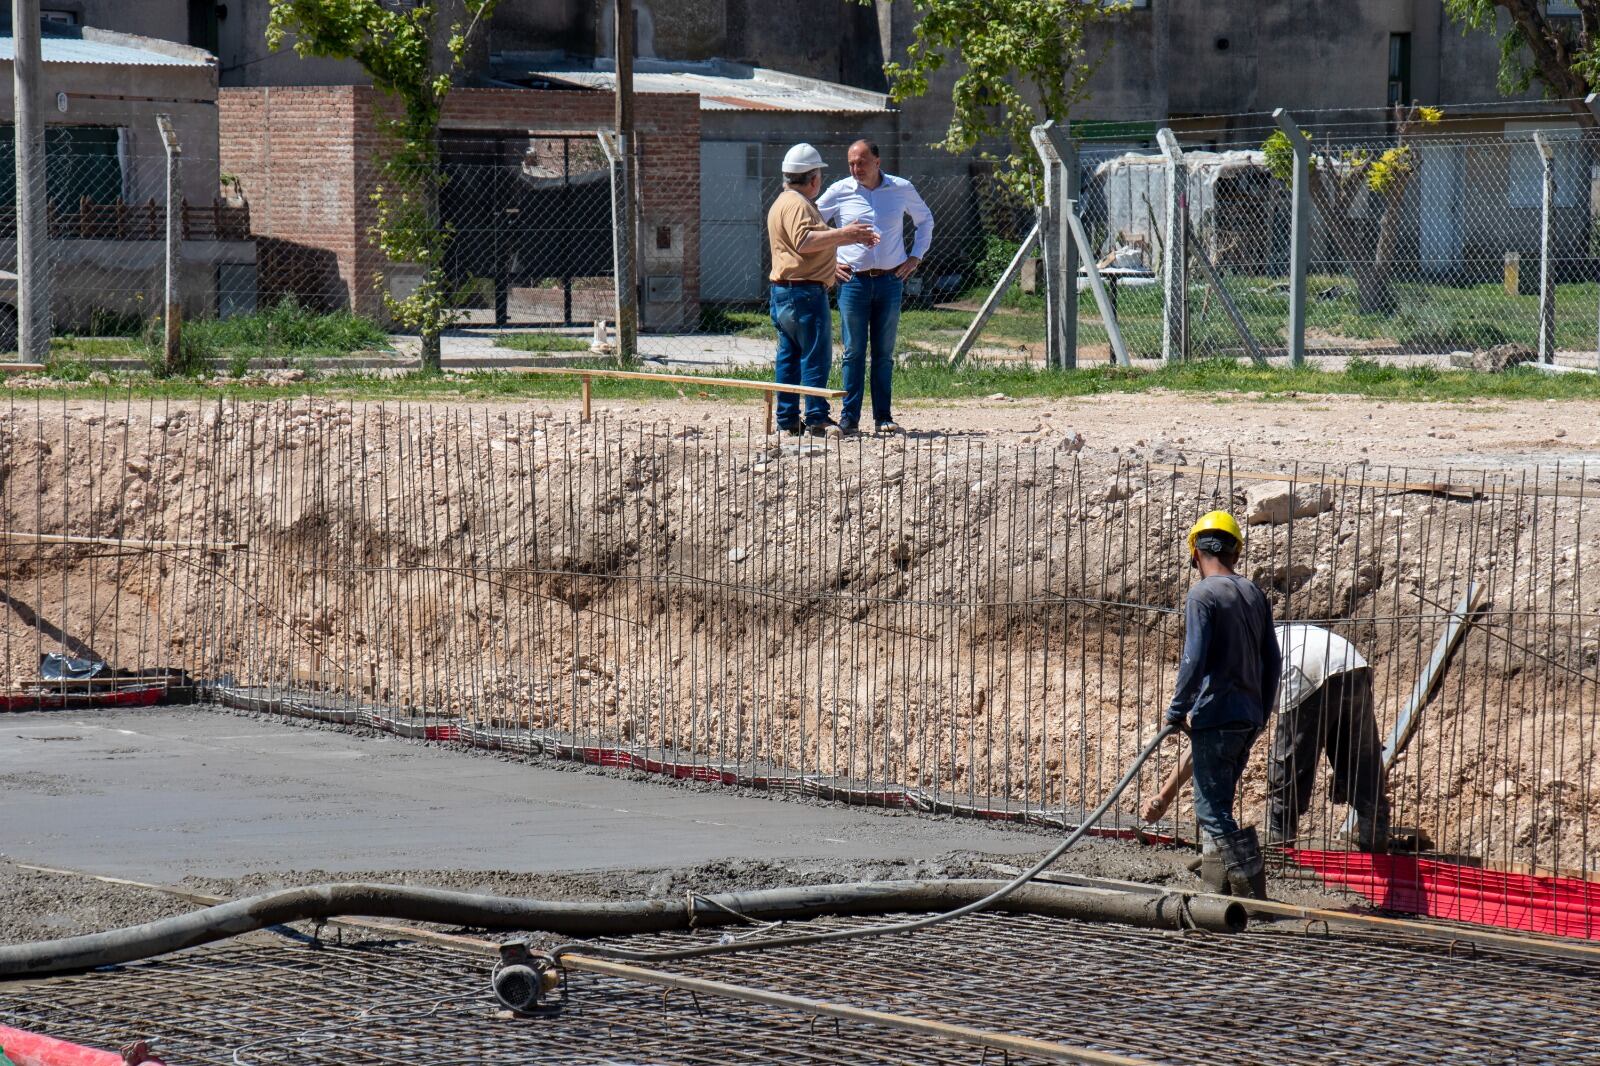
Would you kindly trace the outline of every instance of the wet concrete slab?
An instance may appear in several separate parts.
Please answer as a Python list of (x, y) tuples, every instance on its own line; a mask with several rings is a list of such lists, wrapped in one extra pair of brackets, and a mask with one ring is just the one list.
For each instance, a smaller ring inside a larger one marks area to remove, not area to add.
[(0, 854), (16, 862), (81, 869), (140, 880), (172, 882), (188, 876), (229, 877), (252, 871), (410, 869), (516, 870), (534, 873), (691, 865), (719, 859), (911, 859), (964, 851), (1016, 854), (1038, 851), (1046, 842), (1036, 834), (971, 823), (795, 802), (719, 789), (696, 789), (520, 763), (386, 737), (334, 731), (208, 708), (159, 708), (135, 711), (17, 714), (0, 717)]

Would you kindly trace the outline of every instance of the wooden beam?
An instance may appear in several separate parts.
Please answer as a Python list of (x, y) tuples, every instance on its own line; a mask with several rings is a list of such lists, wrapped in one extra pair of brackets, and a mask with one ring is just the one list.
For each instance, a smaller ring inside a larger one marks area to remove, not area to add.
[(0, 541), (15, 544), (97, 546), (164, 551), (191, 550), (218, 552), (247, 550), (247, 542), (228, 541), (224, 542), (169, 540), (142, 540), (138, 539), (77, 536), (15, 531), (0, 531)]
[(756, 391), (834, 398), (843, 398), (843, 390), (751, 380), (710, 377), (699, 375), (576, 368), (519, 366), (504, 368), (514, 373), (579, 376), (585, 379), (596, 378), (615, 380), (643, 380), (687, 384), (710, 388), (732, 388)]
[(0, 362), (0, 372), (10, 373), (31, 372), (41, 372), (45, 370), (45, 364), (28, 362)]

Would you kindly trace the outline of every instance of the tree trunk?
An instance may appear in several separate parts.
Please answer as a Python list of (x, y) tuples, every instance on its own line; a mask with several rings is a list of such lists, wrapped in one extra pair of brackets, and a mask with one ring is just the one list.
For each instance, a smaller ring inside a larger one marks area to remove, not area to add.
[(425, 327), (421, 333), (421, 370), (425, 373), (441, 373), (442, 365), (441, 355), (442, 351), (441, 338), (441, 331), (436, 327)]
[[(1389, 226), (1389, 213), (1386, 209), (1378, 241), (1370, 244), (1358, 221), (1348, 216), (1359, 187), (1355, 184), (1339, 188), (1336, 193), (1328, 188), (1328, 178), (1312, 182), (1313, 199), (1329, 236), (1356, 284), (1358, 311), (1363, 314), (1390, 315), (1396, 310), (1392, 288), (1385, 273), (1385, 258), (1378, 253), (1383, 243), (1382, 229)], [(1359, 182), (1360, 178), (1345, 178), (1346, 182)]]

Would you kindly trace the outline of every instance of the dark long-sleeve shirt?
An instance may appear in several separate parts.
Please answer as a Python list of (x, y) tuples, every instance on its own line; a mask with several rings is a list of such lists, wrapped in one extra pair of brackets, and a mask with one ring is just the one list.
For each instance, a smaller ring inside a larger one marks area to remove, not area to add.
[(1281, 653), (1275, 636), (1272, 611), (1261, 591), (1248, 579), (1235, 575), (1217, 575), (1203, 579), (1192, 587), (1186, 601), (1186, 636), (1174, 696), (1166, 715), (1168, 723), (1187, 721), (1193, 730), (1242, 723), (1263, 726), (1280, 681)]

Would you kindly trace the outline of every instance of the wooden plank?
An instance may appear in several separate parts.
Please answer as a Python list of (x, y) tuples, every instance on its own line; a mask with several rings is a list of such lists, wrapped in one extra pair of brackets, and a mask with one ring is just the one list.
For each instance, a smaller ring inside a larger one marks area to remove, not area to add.
[(785, 393), (832, 398), (841, 398), (844, 394), (843, 390), (784, 384), (774, 382), (710, 377), (699, 375), (576, 368), (515, 366), (503, 368), (514, 373), (575, 376), (619, 380), (644, 380), (686, 384), (707, 387), (744, 389), (772, 393)]
[(42, 372), (45, 368), (45, 364), (29, 362), (0, 362), (0, 372), (12, 373), (27, 372)]
[[(1296, 485), (1326, 485), (1378, 489), (1399, 492), (1424, 492), (1473, 498), (1492, 490), (1459, 483), (1437, 482), (1401, 482), (1354, 479), (1259, 471), (1247, 471), (1229, 470), (1224, 475), (1236, 480), (1253, 481), (1276, 481), (1291, 482)], [(1171, 470), (1178, 473), (1217, 476), (1219, 467), (1206, 468), (1188, 465), (1161, 464), (1153, 465), (1152, 469)]]
[(217, 552), (246, 550), (249, 545), (245, 542), (182, 541), (178, 540), (166, 541), (62, 535), (15, 531), (0, 531), (0, 541), (15, 544), (97, 546), (142, 549), (156, 551), (196, 550)]
[(958, 367), (965, 359), (969, 351), (995, 311), (1005, 291), (1010, 288), (1039, 239), (1040, 226), (1035, 222), (968, 327), (952, 351), (948, 364), (952, 368)]

